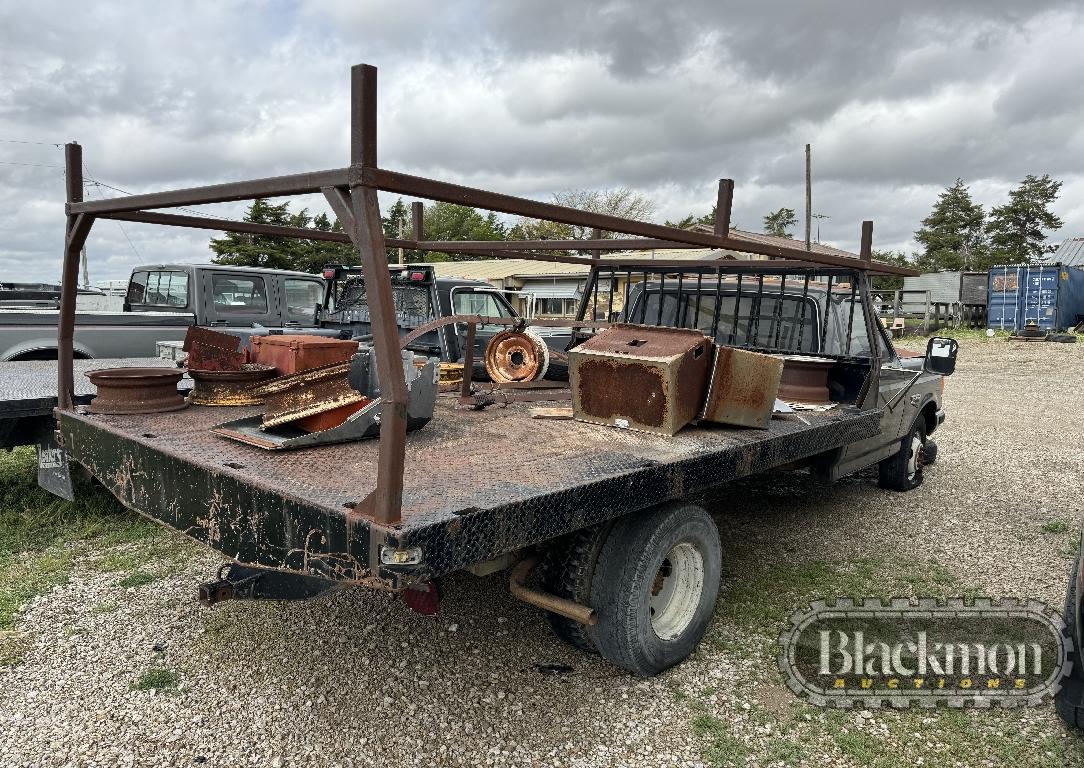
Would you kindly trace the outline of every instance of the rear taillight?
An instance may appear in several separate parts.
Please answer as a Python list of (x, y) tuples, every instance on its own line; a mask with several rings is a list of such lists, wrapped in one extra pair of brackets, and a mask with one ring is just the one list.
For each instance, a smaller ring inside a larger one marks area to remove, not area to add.
[(425, 274), (419, 271), (415, 271), (410, 273), (409, 279), (412, 281), (421, 281), (425, 279)]
[(327, 279), (333, 279), (336, 275), (336, 271), (333, 269), (324, 269), (323, 272), (323, 277)]

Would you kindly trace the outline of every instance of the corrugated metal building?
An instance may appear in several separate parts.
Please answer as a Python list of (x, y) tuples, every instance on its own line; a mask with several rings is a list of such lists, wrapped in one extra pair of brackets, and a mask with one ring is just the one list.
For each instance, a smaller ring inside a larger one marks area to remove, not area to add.
[(1084, 238), (1071, 238), (1064, 241), (1051, 258), (1050, 261), (1054, 263), (1059, 263), (1066, 266), (1084, 267)]

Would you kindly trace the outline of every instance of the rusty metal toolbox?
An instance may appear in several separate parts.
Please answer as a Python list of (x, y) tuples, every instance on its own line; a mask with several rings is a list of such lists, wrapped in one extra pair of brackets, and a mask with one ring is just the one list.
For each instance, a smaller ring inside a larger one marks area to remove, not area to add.
[(252, 356), (255, 362), (273, 366), (283, 376), (331, 364), (349, 361), (358, 351), (358, 343), (354, 341), (332, 339), (314, 335), (268, 335), (270, 336), (252, 336)]
[(714, 343), (697, 330), (618, 324), (594, 336), (569, 352), (569, 375), (572, 389), (574, 418), (581, 421), (637, 430), (672, 436), (698, 416), (705, 396)]
[(712, 372), (701, 418), (708, 422), (746, 427), (767, 428), (779, 389), (784, 361), (777, 357), (726, 346), (717, 346)]

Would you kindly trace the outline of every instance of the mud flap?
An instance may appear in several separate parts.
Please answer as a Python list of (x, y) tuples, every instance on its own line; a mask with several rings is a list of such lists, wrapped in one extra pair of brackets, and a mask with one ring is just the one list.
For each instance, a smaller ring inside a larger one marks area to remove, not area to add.
[(38, 459), (38, 483), (40, 487), (52, 494), (69, 501), (74, 501), (74, 491), (68, 458), (66, 453), (57, 441), (55, 432), (51, 431), (40, 437), (37, 445)]

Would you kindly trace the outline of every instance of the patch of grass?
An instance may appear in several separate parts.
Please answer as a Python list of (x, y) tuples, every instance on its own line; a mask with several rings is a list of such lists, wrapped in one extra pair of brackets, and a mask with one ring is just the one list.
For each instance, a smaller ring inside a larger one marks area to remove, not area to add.
[(163, 668), (156, 668), (145, 671), (138, 680), (132, 683), (131, 688), (134, 690), (168, 690), (177, 688), (180, 681), (180, 675), (175, 671)]
[(110, 551), (92, 561), (91, 566), (99, 571), (109, 573), (109, 572), (130, 571), (135, 570), (143, 562), (143, 558), (129, 552)]
[(145, 571), (135, 571), (122, 579), (117, 583), (121, 587), (137, 587), (149, 584), (161, 578), (154, 574), (149, 573)]
[(943, 566), (932, 560), (921, 560), (899, 556), (888, 556), (883, 558), (854, 560), (841, 564), (831, 564), (818, 560), (789, 564), (772, 563), (757, 569), (743, 571), (741, 578), (726, 588), (719, 603), (718, 613), (726, 623), (757, 630), (774, 637), (790, 612), (815, 599), (920, 596), (940, 597), (966, 592), (956, 577)]
[(103, 615), (115, 612), (119, 609), (120, 605), (116, 602), (108, 601), (106, 602), (98, 603), (91, 608), (91, 613), (97, 615)]
[(1052, 534), (1057, 534), (1066, 533), (1068, 530), (1068, 524), (1061, 520), (1053, 520), (1045, 523), (1041, 526), (1041, 530), (1045, 533)]
[(67, 581), (73, 561), (81, 546), (91, 542), (100, 548), (115, 543), (145, 539), (158, 535), (159, 528), (124, 508), (99, 485), (79, 484), (75, 502), (65, 502), (38, 488), (36, 453), (32, 447), (21, 447), (9, 452), (0, 452), (0, 630), (13, 626), (17, 615), (30, 600)]
[(693, 719), (692, 727), (695, 734), (705, 740), (707, 744), (702, 754), (704, 758), (714, 765), (719, 766), (735, 766), (743, 764), (749, 753), (749, 748), (740, 740), (730, 733), (723, 721), (711, 715), (703, 714)]

